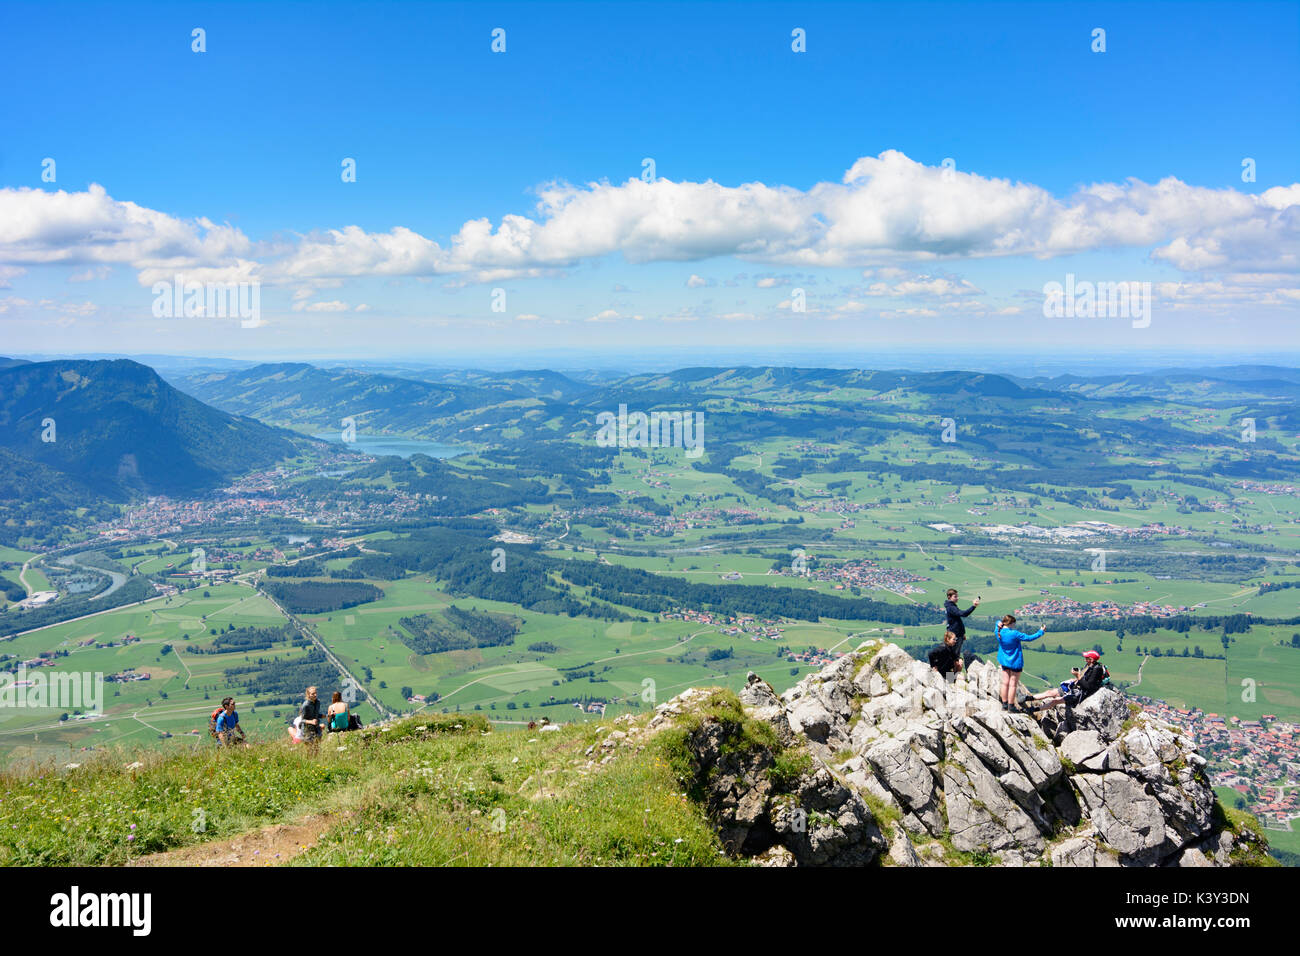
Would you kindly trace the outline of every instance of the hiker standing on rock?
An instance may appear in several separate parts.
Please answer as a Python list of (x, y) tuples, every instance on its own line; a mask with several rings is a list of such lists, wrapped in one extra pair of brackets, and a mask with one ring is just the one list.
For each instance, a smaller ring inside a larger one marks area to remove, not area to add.
[(956, 638), (954, 653), (957, 660), (963, 660), (962, 649), (966, 636), (964, 618), (970, 615), (981, 603), (981, 599), (978, 595), (971, 607), (964, 611), (960, 611), (957, 603), (959, 595), (957, 589), (949, 588), (946, 593), (946, 598), (944, 609), (946, 616), (946, 630), (954, 634)]
[(317, 686), (311, 686), (306, 689), (306, 698), (300, 710), (301, 722), (300, 726), (304, 742), (315, 744), (319, 742), (322, 732), (322, 720), (324, 713), (317, 695)]
[(1004, 711), (1020, 711), (1017, 700), (1020, 674), (1023, 670), (1024, 662), (1021, 644), (1039, 639), (1044, 636), (1045, 630), (1041, 627), (1032, 635), (1027, 635), (1011, 626), (1017, 622), (1015, 616), (1007, 613), (996, 626), (995, 630), (998, 646), (998, 662), (1002, 669), (1001, 688), (1002, 707)]

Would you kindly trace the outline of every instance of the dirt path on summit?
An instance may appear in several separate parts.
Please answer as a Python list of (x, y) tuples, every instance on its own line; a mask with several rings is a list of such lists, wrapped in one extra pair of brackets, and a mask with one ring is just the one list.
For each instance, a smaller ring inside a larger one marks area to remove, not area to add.
[(151, 854), (132, 861), (130, 866), (241, 867), (279, 866), (314, 846), (324, 832), (334, 825), (348, 818), (350, 814), (323, 814), (305, 818), (294, 823), (275, 824), (228, 838)]

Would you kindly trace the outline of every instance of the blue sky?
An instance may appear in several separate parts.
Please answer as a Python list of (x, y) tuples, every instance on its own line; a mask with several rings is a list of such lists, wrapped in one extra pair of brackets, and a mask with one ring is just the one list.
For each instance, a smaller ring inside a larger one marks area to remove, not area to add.
[[(1298, 204), (1277, 191), (1256, 210), (1247, 200), (1300, 182), (1300, 3), (423, 4), (6, 4), (0, 9), (0, 190), (0, 326), (9, 352), (110, 351), (389, 356), (535, 348), (635, 349), (668, 339), (689, 344), (916, 346), (954, 341), (1042, 349), (1103, 342), (1118, 349), (1296, 347)], [(251, 329), (214, 318), (159, 319), (149, 283), (167, 270), (233, 269), (260, 279), (263, 323)], [(1042, 317), (1042, 286), (1069, 273), (1097, 281), (1151, 281), (1158, 289), (1149, 328), (1110, 318), (1061, 323)], [(518, 247), (449, 253), (466, 223), (485, 218), (493, 234), (507, 215), (544, 223), (537, 191), (558, 183), (583, 200), (591, 183), (610, 185), (583, 213)], [(661, 181), (721, 186), (723, 207), (743, 184), (764, 184), (759, 225), (745, 208), (723, 222), (711, 200), (622, 189), (649, 156)], [(864, 174), (917, 184), (877, 189), (837, 220), (809, 198), (865, 157), (902, 156)], [(409, 229), (430, 266), (403, 267), (406, 239), (356, 271), (354, 249), (333, 238), (304, 252), (302, 239), (352, 227), (359, 242)], [(1171, 176), (1186, 189), (1142, 194), (1100, 211), (1078, 197), (1091, 184), (1157, 184)], [(203, 220), (238, 235), (220, 248), (157, 238)], [(85, 195), (90, 215), (37, 202), (23, 190)], [(944, 158), (951, 158), (961, 191), (930, 202)], [(126, 202), (154, 213), (159, 221), (117, 229)], [(834, 235), (866, 215), (882, 219), (846, 245)], [(809, 313), (791, 312), (792, 288), (806, 289)], [(342, 158), (357, 160), (357, 182), (340, 181)], [(206, 30), (206, 53), (191, 52), (192, 28)], [(506, 53), (489, 50), (495, 27), (506, 29)], [(793, 28), (806, 30), (807, 53), (791, 51)], [(56, 182), (41, 182), (43, 158), (56, 159)], [(1090, 50), (1095, 27), (1106, 29), (1106, 52)], [(1257, 181), (1242, 182), (1243, 158), (1256, 160)], [(506, 311), (491, 311), (492, 289), (506, 290)], [(1134, 240), (1125, 235), (1129, 215), (1145, 223)], [(622, 232), (599, 239), (618, 215)]]

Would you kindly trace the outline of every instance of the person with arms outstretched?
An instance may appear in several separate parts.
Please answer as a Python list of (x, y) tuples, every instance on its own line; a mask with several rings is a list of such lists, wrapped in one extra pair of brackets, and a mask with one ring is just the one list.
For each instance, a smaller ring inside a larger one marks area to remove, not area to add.
[(1044, 637), (1045, 630), (1041, 627), (1031, 636), (1013, 628), (1016, 621), (1015, 616), (1007, 613), (996, 626), (995, 630), (998, 646), (998, 662), (1002, 669), (1001, 688), (1002, 707), (1004, 711), (1019, 711), (1017, 696), (1020, 676), (1024, 666), (1022, 644)]

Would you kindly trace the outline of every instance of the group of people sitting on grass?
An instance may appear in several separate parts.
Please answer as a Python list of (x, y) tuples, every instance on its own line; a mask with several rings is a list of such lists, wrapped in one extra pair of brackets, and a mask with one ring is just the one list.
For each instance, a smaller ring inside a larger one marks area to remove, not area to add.
[[(1031, 635), (1015, 629), (1016, 617), (1008, 613), (995, 626), (998, 663), (1001, 669), (1000, 697), (1003, 711), (1033, 713), (1062, 705), (1073, 708), (1101, 688), (1110, 675), (1095, 649), (1083, 652), (1086, 663), (1083, 668), (1071, 668), (1072, 678), (1040, 694), (1027, 696), (1022, 704), (1019, 700), (1019, 684), (1024, 665), (1022, 645), (1043, 637), (1046, 631), (1041, 627)], [(949, 589), (946, 593), (945, 609), (946, 623), (943, 644), (929, 652), (928, 659), (932, 668), (945, 676), (961, 671), (979, 657), (962, 649), (966, 637), (964, 620), (979, 606), (981, 599), (977, 596), (972, 605), (964, 611), (959, 609), (957, 589)]]
[[(297, 715), (287, 729), (291, 740), (296, 743), (317, 743), (324, 732), (342, 732), (359, 729), (362, 723), (338, 690), (333, 692), (331, 703), (325, 708), (319, 699), (316, 685), (306, 688), (304, 701)], [(226, 697), (210, 717), (209, 732), (220, 747), (248, 743), (240, 722), (233, 697)]]

